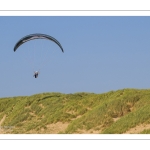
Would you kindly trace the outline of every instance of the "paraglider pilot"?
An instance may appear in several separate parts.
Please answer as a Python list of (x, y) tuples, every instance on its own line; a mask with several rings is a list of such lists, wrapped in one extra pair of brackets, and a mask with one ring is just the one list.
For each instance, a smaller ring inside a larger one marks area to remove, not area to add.
[(37, 78), (39, 73), (38, 71), (35, 71), (33, 77)]

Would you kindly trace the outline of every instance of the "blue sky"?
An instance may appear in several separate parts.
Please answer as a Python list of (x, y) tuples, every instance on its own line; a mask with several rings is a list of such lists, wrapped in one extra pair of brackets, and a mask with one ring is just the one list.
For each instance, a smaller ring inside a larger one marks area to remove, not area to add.
[[(126, 88), (131, 88), (146, 89), (150, 88), (150, 17), (116, 16), (105, 17), (99, 16), (76, 16), (78, 17), (72, 16), (69, 17), (65, 16), (45, 16), (34, 16), (36, 17), (28, 16), (22, 16), (18, 17), (12, 16), (9, 17), (5, 16), (0, 16), (0, 42), (1, 40), (0, 48), (1, 52), (0, 59), (0, 97), (6, 97), (30, 95), (38, 93), (49, 92), (74, 93), (77, 92), (88, 92), (101, 93)], [(61, 44), (64, 49), (64, 53), (62, 53), (58, 46), (53, 42), (45, 40), (36, 40), (28, 42), (19, 47), (17, 51), (13, 52), (14, 45), (20, 38), (33, 33), (41, 33), (50, 35), (56, 38)], [(33, 71), (40, 69), (40, 73), (37, 79), (33, 78)]]

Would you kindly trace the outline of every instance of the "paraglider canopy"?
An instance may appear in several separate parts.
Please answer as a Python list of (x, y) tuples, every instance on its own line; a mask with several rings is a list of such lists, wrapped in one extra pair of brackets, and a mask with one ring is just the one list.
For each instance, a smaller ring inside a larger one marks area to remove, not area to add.
[(59, 46), (63, 53), (64, 51), (60, 43), (53, 37), (45, 34), (35, 33), (36, 34), (31, 34), (24, 37), (19, 40), (14, 47), (14, 53), (17, 49), (17, 48), (26, 42), (31, 40), (38, 39), (45, 39), (50, 40), (54, 42)]

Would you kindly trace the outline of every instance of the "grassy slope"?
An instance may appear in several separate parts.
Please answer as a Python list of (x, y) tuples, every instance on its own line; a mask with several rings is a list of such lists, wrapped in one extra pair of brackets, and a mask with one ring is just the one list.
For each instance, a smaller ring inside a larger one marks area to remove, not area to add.
[[(119, 133), (124, 133), (137, 126), (143, 124), (145, 125), (150, 124), (150, 90), (124, 89), (123, 90), (113, 91), (106, 93), (101, 94), (87, 93), (76, 93), (72, 94), (52, 93), (46, 93), (38, 94), (27, 97), (22, 97), (0, 98), (0, 120), (2, 120), (6, 115), (6, 117), (0, 126), (3, 130), (4, 133), (68, 133), (104, 133), (108, 134)], [(149, 129), (144, 130), (144, 129), (139, 133), (150, 133)], [(65, 123), (66, 127), (60, 130), (60, 126), (64, 126)], [(56, 128), (56, 126), (59, 126), (55, 131), (51, 128)]]

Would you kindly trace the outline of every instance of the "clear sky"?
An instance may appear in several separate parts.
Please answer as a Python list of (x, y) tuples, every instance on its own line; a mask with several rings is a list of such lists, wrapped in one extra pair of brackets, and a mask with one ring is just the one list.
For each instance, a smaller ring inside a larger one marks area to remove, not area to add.
[[(18, 17), (12, 16), (9, 17), (5, 16), (1, 16), (0, 19), (0, 49), (1, 53), (0, 58), (0, 97), (6, 97), (30, 95), (39, 93), (48, 92), (74, 93), (77, 92), (88, 92), (101, 93), (126, 88), (131, 88), (146, 89), (150, 88), (150, 17), (136, 16), (134, 17), (130, 16), (126, 17), (122, 16), (118, 17), (113, 16), (109, 17), (95, 16), (90, 17), (86, 16), (69, 17), (65, 16), (45, 16), (36, 17), (28, 16), (22, 16)], [(64, 53), (62, 53), (59, 47), (53, 42), (46, 40), (36, 40), (30, 41), (20, 46), (16, 52), (12, 52), (17, 41), (21, 38), (31, 33), (41, 33), (51, 35), (59, 41), (64, 49)], [(33, 76), (34, 71), (40, 69), (39, 77), (36, 80)]]

